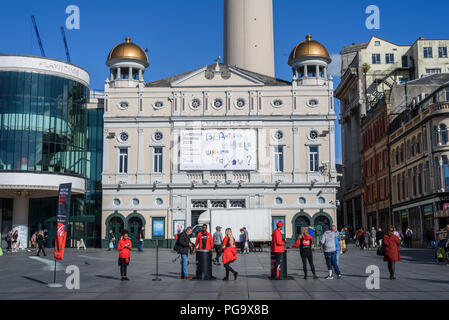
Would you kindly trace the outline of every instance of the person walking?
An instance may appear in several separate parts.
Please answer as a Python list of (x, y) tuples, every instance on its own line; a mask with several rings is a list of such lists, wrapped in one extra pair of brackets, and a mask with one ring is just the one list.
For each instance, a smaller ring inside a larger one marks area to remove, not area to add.
[(370, 236), (371, 246), (372, 248), (376, 248), (377, 247), (377, 243), (376, 238), (377, 232), (375, 228), (376, 227), (372, 227), (370, 232)]
[(12, 250), (12, 230), (8, 231), (6, 238), (7, 246), (6, 250), (8, 251), (6, 252), (11, 252)]
[(412, 243), (413, 231), (409, 228), (411, 227), (407, 227), (406, 231), (405, 232), (405, 243), (408, 248), (412, 248)]
[(240, 231), (239, 237), (239, 241), (240, 253), (243, 254), (245, 249), (245, 234), (243, 228), (241, 228)]
[(192, 242), (190, 241), (190, 237), (193, 231), (191, 227), (187, 227), (186, 229), (179, 234), (175, 244), (174, 248), (177, 253), (181, 255), (181, 279), (185, 279), (187, 280), (192, 278), (188, 274), (188, 255), (191, 251), (194, 246)]
[(401, 259), (399, 251), (400, 240), (394, 233), (395, 229), (391, 227), (387, 235), (384, 235), (383, 241), (384, 251), (384, 261), (388, 262), (388, 267), (390, 274), (390, 280), (395, 280), (395, 263)]
[(329, 280), (333, 279), (333, 272), (332, 268), (334, 268), (336, 274), (338, 279), (341, 279), (341, 273), (337, 264), (336, 257), (336, 249), (335, 242), (336, 234), (328, 229), (330, 228), (326, 224), (324, 227), (324, 233), (321, 238), (320, 242), (324, 251), (324, 253), (328, 270), (328, 275), (325, 279)]
[(241, 228), (243, 229), (245, 237), (244, 242), (244, 253), (249, 254), (249, 235), (247, 230), (246, 227)]
[(127, 268), (129, 264), (130, 260), (130, 256), (132, 249), (132, 243), (129, 237), (129, 233), (127, 229), (123, 229), (121, 233), (122, 233), (122, 237), (118, 243), (117, 250), (119, 251), (119, 255), (118, 264), (120, 267), (121, 281), (127, 280), (131, 280), (127, 277)]
[(110, 250), (115, 249), (115, 245), (116, 239), (112, 229), (109, 231), (108, 238), (109, 246), (108, 251), (112, 251)]
[[(313, 261), (313, 256), (312, 251), (314, 248), (313, 238), (309, 235), (307, 226), (302, 228), (302, 233), (299, 237), (296, 243), (292, 245), (291, 248), (295, 248), (299, 246), (300, 250), (300, 255), (303, 263), (304, 279), (307, 279), (307, 260), (313, 275), (313, 279), (319, 279), (316, 275), (315, 269)], [(288, 249), (291, 247), (286, 247)]]
[(31, 248), (36, 249), (37, 249), (37, 232), (35, 231), (31, 237), (30, 242), (31, 240)]
[(397, 236), (399, 238), (400, 242), (400, 246), (403, 246), (403, 241), (404, 239), (403, 232), (402, 232), (400, 227), (397, 227), (396, 230), (392, 229), (394, 230), (393, 234)]
[(339, 260), (340, 256), (343, 252), (342, 251), (342, 242), (340, 234), (337, 230), (336, 226), (332, 224), (331, 231), (335, 233), (335, 237), (336, 255), (336, 262), (339, 267)]
[(365, 245), (364, 241), (365, 237), (365, 232), (363, 227), (362, 227), (357, 231), (356, 236), (357, 240), (358, 238), (359, 245), (362, 251), (363, 249), (364, 251)]
[(384, 238), (384, 233), (381, 228), (378, 228), (378, 231), (376, 233), (376, 238), (377, 244), (379, 247), (382, 246), (383, 236)]
[(224, 276), (223, 280), (225, 281), (229, 280), (229, 273), (232, 272), (234, 276), (234, 280), (236, 280), (238, 276), (238, 272), (235, 271), (229, 264), (237, 260), (237, 251), (234, 237), (233, 237), (231, 228), (227, 228), (225, 231), (226, 236), (223, 240), (222, 246), (223, 252), (222, 262), (226, 272), (225, 278)]
[(282, 238), (282, 234), (280, 230), (284, 224), (280, 221), (276, 224), (277, 228), (272, 232), (271, 251), (272, 255), (274, 255), (274, 259), (275, 261), (272, 270), (270, 278), (272, 280), (279, 280), (279, 269), (281, 262), (282, 256), (285, 250), (285, 244)]
[(138, 241), (139, 239), (139, 244), (138, 251), (141, 252), (143, 251), (144, 243), (144, 227), (142, 226), (139, 230), (137, 237)]
[(12, 236), (12, 252), (15, 253), (13, 252), (18, 252), (18, 230), (15, 230)]
[(222, 251), (223, 241), (223, 235), (221, 231), (221, 227), (219, 226), (216, 227), (216, 232), (214, 233), (213, 238), (214, 248), (216, 252), (216, 256), (214, 260), (213, 259), (214, 264), (219, 265), (220, 265), (220, 263), (219, 259), (221, 255)]
[(40, 230), (37, 236), (38, 249), (37, 256), (41, 256), (40, 255), (41, 250), (45, 257), (46, 256), (45, 249), (45, 239), (44, 232), (41, 230)]

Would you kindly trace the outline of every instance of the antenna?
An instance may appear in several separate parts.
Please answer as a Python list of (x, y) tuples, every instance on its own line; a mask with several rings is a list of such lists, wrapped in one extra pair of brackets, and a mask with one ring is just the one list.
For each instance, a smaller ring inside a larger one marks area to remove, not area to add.
[(37, 26), (34, 15), (32, 15), (31, 18), (34, 28), (38, 42), (40, 48), (41, 54), (44, 57), (46, 57), (41, 40)]
[(67, 60), (70, 64), (71, 61), (69, 51), (66, 38), (64, 29), (61, 25), (61, 31), (62, 35), (65, 48), (65, 49)]

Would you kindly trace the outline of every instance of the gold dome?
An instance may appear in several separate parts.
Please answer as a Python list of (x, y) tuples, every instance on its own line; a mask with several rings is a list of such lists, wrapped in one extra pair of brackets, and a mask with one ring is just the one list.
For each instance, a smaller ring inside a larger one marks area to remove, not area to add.
[(296, 46), (291, 53), (288, 62), (291, 67), (293, 60), (308, 57), (317, 57), (326, 59), (329, 64), (331, 60), (329, 53), (325, 47), (317, 41), (313, 40), (311, 35), (307, 35), (305, 41), (303, 41)]
[(145, 66), (148, 67), (149, 61), (147, 56), (144, 50), (143, 50), (137, 45), (131, 42), (130, 41), (130, 37), (126, 37), (125, 42), (117, 45), (111, 50), (108, 56), (107, 63), (113, 59), (121, 59), (125, 58), (139, 60), (145, 63)]

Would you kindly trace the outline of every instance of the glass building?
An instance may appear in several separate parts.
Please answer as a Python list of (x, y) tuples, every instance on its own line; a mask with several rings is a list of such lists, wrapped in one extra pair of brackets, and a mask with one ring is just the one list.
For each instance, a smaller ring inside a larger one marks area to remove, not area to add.
[(84, 70), (74, 65), (60, 61), (46, 58), (0, 54), (0, 219), (0, 231), (3, 239), (9, 229), (19, 230), (19, 240), (21, 249), (27, 247), (31, 234), (39, 230), (48, 230), (48, 245), (52, 246), (54, 242), (57, 208), (57, 194), (60, 183), (72, 183), (72, 193), (67, 245), (76, 246), (82, 237), (87, 246), (99, 245), (97, 238), (101, 214), (102, 118), (103, 110), (98, 108), (88, 108), (90, 96), (89, 85), (89, 74)]

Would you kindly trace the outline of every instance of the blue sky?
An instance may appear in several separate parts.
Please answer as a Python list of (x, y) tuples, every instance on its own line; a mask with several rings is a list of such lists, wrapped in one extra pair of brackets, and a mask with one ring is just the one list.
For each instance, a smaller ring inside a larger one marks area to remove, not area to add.
[[(0, 52), (15, 54), (41, 55), (29, 16), (35, 15), (47, 57), (65, 60), (65, 53), (59, 26), (64, 26), (67, 15), (64, 11), (68, 5), (76, 5), (80, 8), (81, 22), (79, 30), (65, 30), (72, 62), (88, 70), (91, 76), (91, 88), (102, 90), (108, 71), (105, 62), (109, 50), (128, 36), (141, 47), (149, 49), (150, 66), (145, 75), (145, 81), (151, 81), (190, 70), (212, 63), (217, 56), (223, 56), (223, 30), (223, 0), (142, 0), (126, 1), (83, 0), (61, 1), (50, 0), (28, 1), (2, 1), (0, 13), (0, 28), (2, 36)], [(447, 16), (449, 9), (449, 1), (360, 0), (330, 1), (274, 0), (275, 61), (276, 77), (284, 79), (291, 79), (291, 71), (287, 63), (288, 56), (293, 47), (305, 38), (308, 33), (326, 46), (331, 54), (338, 54), (344, 45), (367, 41), (373, 34), (398, 44), (411, 44), (420, 36), (427, 38), (449, 38), (449, 20)], [(369, 30), (365, 28), (366, 7), (372, 4), (380, 8), (380, 30)], [(337, 123), (337, 161), (341, 161), (340, 127)], [(336, 88), (340, 77), (334, 77)]]

